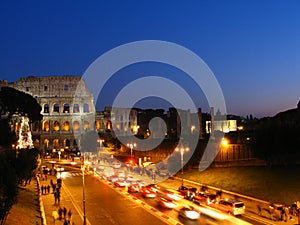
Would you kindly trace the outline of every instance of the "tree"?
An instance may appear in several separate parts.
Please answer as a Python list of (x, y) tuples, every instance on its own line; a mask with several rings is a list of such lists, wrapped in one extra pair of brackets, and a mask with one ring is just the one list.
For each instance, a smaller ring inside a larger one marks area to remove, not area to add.
[(19, 136), (17, 148), (20, 149), (33, 148), (33, 143), (30, 129), (28, 121), (30, 120), (26, 117), (22, 117), (21, 127), (20, 128), (19, 132)]
[(21, 117), (23, 116), (27, 116), (31, 122), (39, 121), (42, 119), (42, 115), (40, 113), (42, 108), (38, 103), (35, 98), (30, 95), (12, 88), (8, 87), (1, 87), (0, 92), (0, 122), (1, 126), (0, 133), (0, 146), (10, 146), (15, 140), (15, 134), (11, 128), (14, 128), (12, 119), (13, 115), (17, 115)]
[(15, 172), (12, 166), (7, 160), (5, 155), (4, 154), (0, 154), (0, 171), (6, 171), (0, 173), (0, 225), (4, 224), (4, 223), (9, 211), (14, 203), (16, 202), (17, 192), (18, 192)]
[(26, 115), (29, 117), (32, 122), (39, 121), (42, 119), (42, 115), (40, 113), (42, 109), (40, 105), (38, 103), (35, 98), (34, 98), (30, 95), (23, 92), (10, 87), (1, 87), (0, 94), (0, 116), (3, 115), (8, 115), (7, 119), (10, 120), (13, 114), (17, 113), (23, 116)]

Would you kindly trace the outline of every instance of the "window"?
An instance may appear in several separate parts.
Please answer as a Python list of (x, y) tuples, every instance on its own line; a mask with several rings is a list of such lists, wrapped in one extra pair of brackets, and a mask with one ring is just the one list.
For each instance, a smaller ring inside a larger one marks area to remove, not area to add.
[(65, 91), (68, 91), (69, 88), (68, 85), (65, 85), (64, 88)]
[(63, 123), (63, 130), (66, 131), (70, 131), (70, 125), (68, 121), (67, 121)]
[(79, 113), (79, 105), (78, 104), (74, 104), (73, 109), (73, 113)]
[(70, 111), (70, 107), (68, 103), (66, 103), (65, 105), (64, 103), (63, 109), (63, 113), (69, 113)]
[(73, 124), (73, 130), (75, 131), (79, 131), (80, 129), (80, 125), (78, 121), (74, 121)]
[(84, 112), (84, 113), (88, 113), (89, 111), (89, 105), (88, 104), (84, 104), (83, 108)]
[(42, 130), (48, 132), (49, 132), (49, 122), (48, 121), (44, 121), (42, 124)]
[(26, 87), (26, 92), (29, 92), (30, 91), (30, 87)]
[(53, 130), (55, 131), (59, 131), (60, 129), (60, 125), (58, 121), (55, 121), (53, 125)]
[(58, 112), (59, 114), (59, 104), (57, 103), (55, 103), (53, 107), (53, 112)]
[(48, 86), (45, 85), (44, 87), (44, 91), (48, 91)]
[(49, 113), (49, 104), (44, 104), (44, 113)]

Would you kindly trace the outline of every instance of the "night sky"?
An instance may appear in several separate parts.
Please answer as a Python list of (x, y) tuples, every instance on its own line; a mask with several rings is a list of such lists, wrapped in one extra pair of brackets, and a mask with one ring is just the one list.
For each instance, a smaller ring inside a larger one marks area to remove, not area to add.
[[(296, 107), (300, 97), (300, 0), (280, 1), (272, 0), (226, 1), (140, 1), (77, 1), (0, 1), (0, 79), (15, 81), (20, 77), (54, 75), (83, 75), (91, 63), (104, 53), (120, 45), (135, 41), (146, 40), (161, 40), (176, 43), (196, 53), (208, 66), (216, 77), (223, 92), (226, 101), (227, 113), (244, 116), (251, 114), (256, 117), (272, 116), (279, 112)], [(144, 63), (130, 66), (116, 73), (104, 87), (101, 92), (101, 100), (97, 101), (97, 108), (101, 110), (112, 103), (114, 97), (127, 82), (142, 76), (157, 74), (172, 79), (188, 91), (197, 106), (207, 112), (208, 106), (201, 90), (180, 71), (172, 67), (155, 63)], [(167, 106), (166, 101), (155, 99), (143, 100), (136, 106), (150, 108)]]

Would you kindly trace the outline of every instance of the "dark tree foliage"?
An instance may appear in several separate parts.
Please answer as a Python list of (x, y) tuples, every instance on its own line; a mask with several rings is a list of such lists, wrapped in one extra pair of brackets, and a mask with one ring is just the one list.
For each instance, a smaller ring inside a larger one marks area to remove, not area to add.
[(30, 182), (32, 177), (33, 177), (38, 165), (37, 162), (39, 151), (35, 148), (31, 149), (28, 149), (20, 150), (17, 155), (16, 157), (11, 159), (13, 165), (15, 169), (18, 180), (18, 184), (22, 184), (22, 185), (26, 186), (28, 182)]
[(42, 108), (41, 107), (38, 103), (35, 98), (34, 98), (30, 95), (23, 92), (10, 87), (1, 87), (0, 94), (0, 115), (4, 115), (4, 114), (8, 113), (8, 120), (14, 113), (18, 113), (22, 115), (27, 115), (33, 122), (35, 121), (39, 121), (42, 119), (42, 115), (40, 113)]
[(17, 184), (16, 179), (17, 181), (16, 175), (14, 169), (11, 164), (7, 161), (6, 157), (4, 154), (0, 154), (0, 224), (4, 224), (7, 215), (12, 206), (16, 201), (17, 193), (18, 189), (17, 188)]

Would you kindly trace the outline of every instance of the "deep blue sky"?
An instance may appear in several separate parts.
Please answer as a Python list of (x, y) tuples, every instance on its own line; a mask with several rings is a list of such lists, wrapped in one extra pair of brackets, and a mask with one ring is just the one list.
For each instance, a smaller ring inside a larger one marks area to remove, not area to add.
[[(281, 111), (296, 107), (300, 97), (300, 1), (278, 1), (274, 0), (266, 1), (259, 0), (237, 1), (140, 1), (77, 1), (0, 1), (0, 79), (15, 81), (20, 77), (50, 75), (82, 75), (90, 64), (103, 53), (122, 44), (134, 41), (152, 39), (173, 42), (186, 47), (201, 57), (212, 70), (219, 82), (224, 94), (228, 113), (245, 116), (251, 114), (257, 117), (272, 116)], [(105, 86), (114, 93), (122, 81), (116, 79), (117, 83)], [(190, 92), (197, 96), (199, 91), (191, 85)], [(206, 104), (195, 97), (197, 106), (201, 107)], [(109, 99), (103, 99), (102, 106), (110, 103)]]

